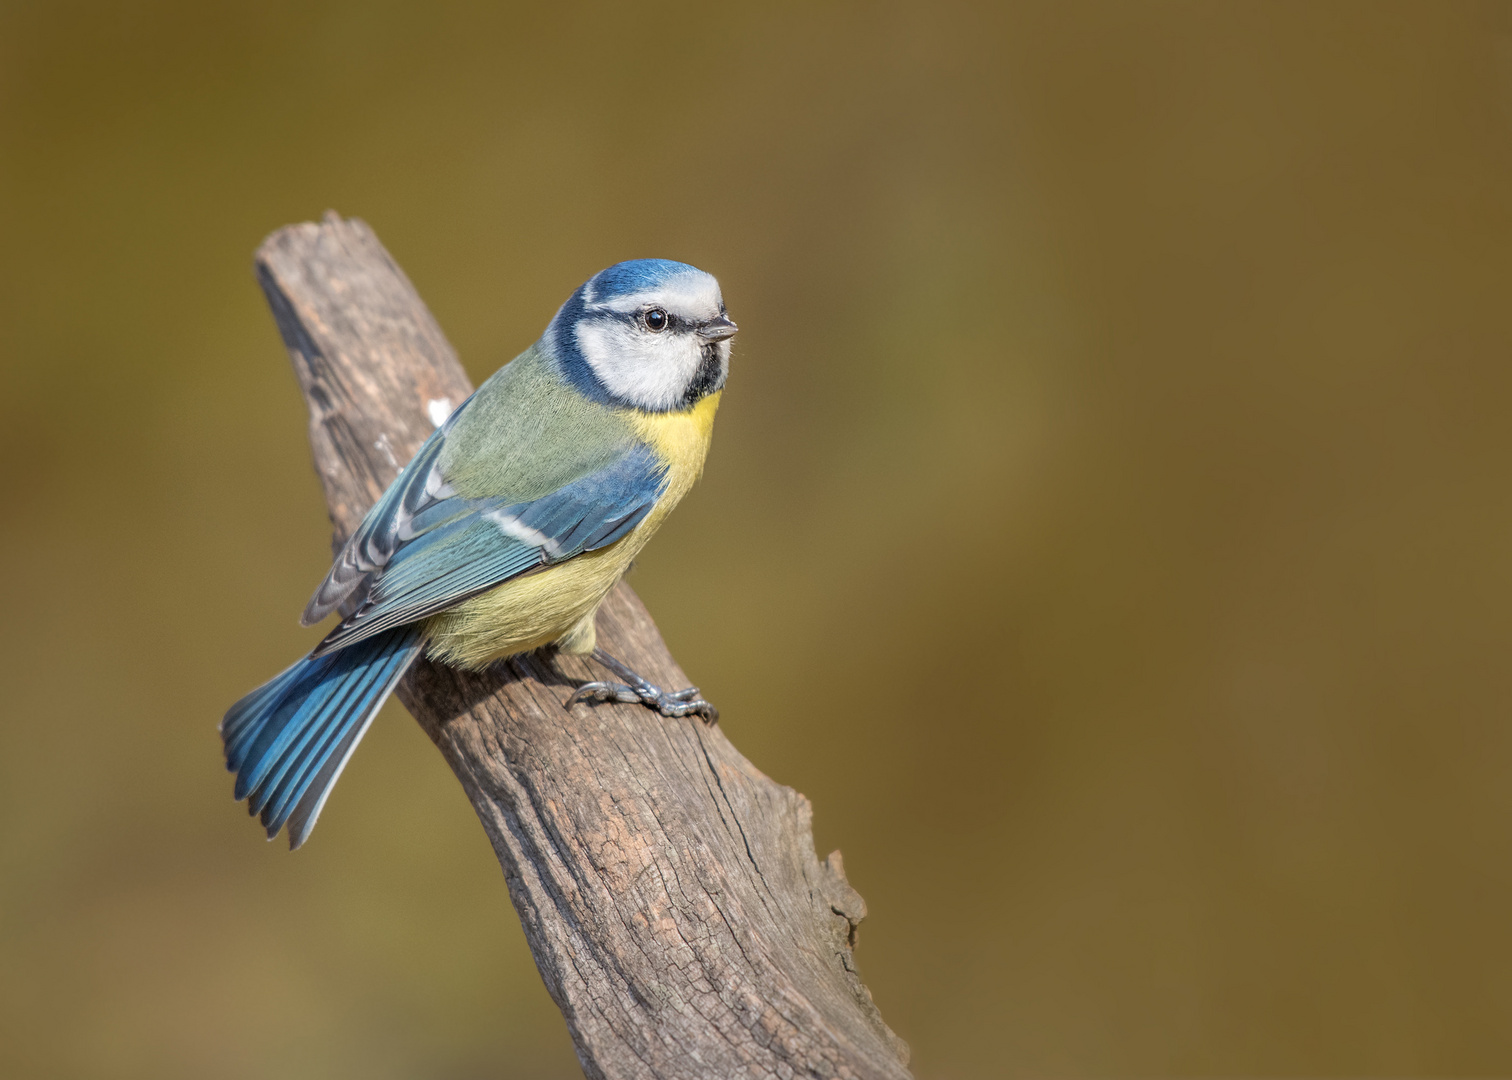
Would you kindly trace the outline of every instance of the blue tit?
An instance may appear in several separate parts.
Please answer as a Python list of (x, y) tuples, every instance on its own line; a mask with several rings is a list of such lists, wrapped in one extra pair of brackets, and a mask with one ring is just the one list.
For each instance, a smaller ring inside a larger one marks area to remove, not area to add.
[(495, 373), (430, 436), (349, 538), (302, 615), (307, 626), (336, 611), (345, 616), (309, 655), (230, 707), (220, 726), (228, 769), (236, 774), (235, 796), (259, 816), (270, 840), (287, 824), (291, 849), (304, 843), (345, 764), (391, 690), (421, 651), (441, 663), (476, 671), (501, 658), (549, 646), (570, 654), (591, 655), (623, 682), (587, 683), (569, 701), (639, 701), (669, 716), (718, 716), (695, 688), (667, 693), (650, 683), (595, 645), (595, 611), (702, 470), (737, 328), (728, 317), (716, 278), (693, 267), (668, 260), (637, 260), (614, 265), (585, 282), (558, 311), (539, 341)]

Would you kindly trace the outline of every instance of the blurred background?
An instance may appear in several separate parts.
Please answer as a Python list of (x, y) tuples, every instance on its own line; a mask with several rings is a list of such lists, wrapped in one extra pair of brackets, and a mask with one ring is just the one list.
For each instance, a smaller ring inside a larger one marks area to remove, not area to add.
[(550, 1078), (580, 1075), (562, 1021), (541, 987), (485, 836), (440, 757), (397, 704), (388, 707), (351, 763), (307, 849), (268, 844), (232, 798), (215, 729), (224, 707), (312, 644), (296, 617), (328, 561), (328, 528), (293, 378), (249, 266), (268, 232), (332, 209), (368, 220), (426, 297), (477, 381), (531, 342), (580, 280), (620, 258), (666, 255), (715, 272), (742, 330), (705, 480), (643, 557), (632, 580), (737, 745), (762, 769), (813, 798), (819, 852), (838, 847), (870, 908), (857, 958), (886, 1020), (911, 1043), (921, 1079), (993, 1076), (1488, 1074), (1512, 1072), (1512, 301), (1512, 6), (1474, 3), (636, 4), (21, 2), (0, 2), (0, 552), (7, 568), (0, 640), (0, 1074), (17, 1077)]

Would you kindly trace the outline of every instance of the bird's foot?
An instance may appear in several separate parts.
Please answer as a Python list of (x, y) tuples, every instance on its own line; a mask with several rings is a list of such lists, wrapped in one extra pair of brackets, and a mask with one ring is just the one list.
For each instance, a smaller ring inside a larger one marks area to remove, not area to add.
[(615, 701), (625, 703), (639, 703), (655, 709), (665, 717), (680, 717), (697, 714), (709, 724), (717, 720), (718, 712), (712, 704), (702, 699), (698, 687), (691, 687), (678, 691), (665, 691), (647, 681), (633, 685), (604, 681), (583, 683), (568, 701), (568, 705), (592, 701), (597, 702)]
[(647, 680), (619, 661), (600, 649), (594, 649), (593, 657), (625, 682), (598, 681), (582, 684), (567, 701), (568, 706), (583, 702), (606, 702), (639, 703), (657, 710), (661, 715), (669, 717), (700, 716), (708, 725), (718, 720), (718, 710), (710, 703), (702, 698), (697, 686), (675, 691), (666, 691)]

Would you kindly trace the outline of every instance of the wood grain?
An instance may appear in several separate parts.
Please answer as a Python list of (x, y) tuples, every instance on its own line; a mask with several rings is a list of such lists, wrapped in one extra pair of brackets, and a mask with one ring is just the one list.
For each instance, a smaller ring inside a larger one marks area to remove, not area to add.
[[(605, 677), (585, 660), (528, 655), (477, 676), (421, 661), (397, 692), (451, 766), (488, 833), (544, 982), (566, 1019), (584, 1070), (592, 1078), (821, 1077), (905, 1078), (908, 1048), (885, 1026), (856, 970), (852, 954), (865, 903), (847, 883), (838, 851), (822, 863), (814, 855), (808, 799), (762, 774), (714, 727), (693, 719), (669, 720), (634, 704), (562, 707), (577, 681)], [(327, 214), (323, 221), (282, 228), (259, 248), (255, 265), (310, 409), (310, 438), (338, 546), (432, 429), (431, 402), (460, 403), (472, 389), (455, 354), (408, 280), (364, 223)], [(664, 687), (689, 685), (638, 597), (621, 582), (599, 614), (599, 641), (606, 648)]]

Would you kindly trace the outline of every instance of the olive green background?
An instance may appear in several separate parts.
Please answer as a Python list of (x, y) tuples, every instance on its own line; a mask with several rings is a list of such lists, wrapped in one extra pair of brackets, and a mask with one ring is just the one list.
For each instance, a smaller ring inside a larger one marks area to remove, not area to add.
[(0, 557), (0, 1075), (87, 1078), (564, 1077), (578, 1074), (563, 1024), (541, 986), (482, 831), (439, 756), (397, 705), (380, 716), (301, 853), (268, 844), (232, 799), (214, 726), (226, 705), (312, 644), (295, 620), (328, 559), (328, 527), (306, 450), (302, 405), (249, 266), (264, 234), (332, 207), (370, 221), (428, 301), (477, 380), (532, 341), (573, 287), (604, 264), (654, 254), (715, 272), (742, 330), (705, 480), (648, 550), (632, 580), (746, 755), (814, 800), (819, 851), (838, 847), (870, 907), (857, 958), (887, 1020), (913, 1045), (918, 1076), (1507, 1074), (1512, 1056), (1512, 8), (1477, 4), (850, 4), (20, 3), (0, 2)]

